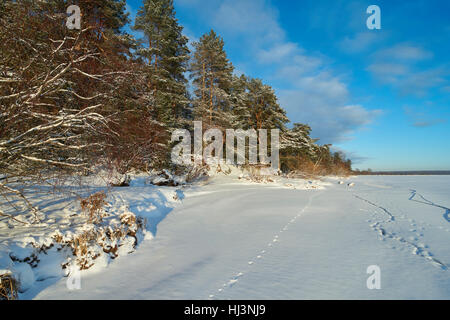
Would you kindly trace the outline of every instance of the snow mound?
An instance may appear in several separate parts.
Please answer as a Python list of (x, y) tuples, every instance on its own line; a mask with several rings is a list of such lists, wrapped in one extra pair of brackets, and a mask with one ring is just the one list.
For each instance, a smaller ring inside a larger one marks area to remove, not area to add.
[[(35, 197), (31, 197), (44, 213), (42, 222), (32, 224), (1, 217), (0, 222), (0, 275), (12, 274), (19, 284), (19, 296), (47, 279), (67, 276), (70, 270), (75, 269), (93, 272), (101, 270), (115, 259), (135, 251), (141, 241), (153, 239), (158, 225), (174, 207), (184, 199), (184, 194), (181, 189), (153, 185), (148, 182), (149, 175), (129, 175), (129, 187), (110, 187), (110, 180), (97, 176), (88, 176), (85, 180), (90, 182), (92, 187), (69, 186), (71, 193), (77, 193), (79, 196), (56, 196), (50, 190), (42, 185)], [(0, 203), (0, 211), (13, 214), (13, 209), (5, 203)], [(20, 220), (25, 222), (26, 213), (14, 215)], [(103, 193), (104, 197), (91, 198)]]

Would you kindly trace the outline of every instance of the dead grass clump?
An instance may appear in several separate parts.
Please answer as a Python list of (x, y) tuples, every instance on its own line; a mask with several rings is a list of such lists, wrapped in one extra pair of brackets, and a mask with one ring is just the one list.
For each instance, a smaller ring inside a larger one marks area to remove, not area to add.
[(72, 246), (72, 251), (74, 255), (77, 259), (77, 263), (81, 269), (79, 270), (84, 270), (90, 268), (94, 264), (94, 260), (99, 257), (100, 254), (94, 250), (92, 250), (92, 243), (96, 241), (97, 235), (94, 230), (89, 230), (78, 235), (73, 239)]
[(0, 275), (0, 300), (14, 300), (18, 299), (18, 290), (19, 284), (17, 280), (10, 274), (2, 274), (4, 275)]
[(96, 224), (101, 222), (104, 215), (103, 205), (106, 205), (106, 194), (102, 191), (91, 195), (88, 197), (83, 199), (82, 198), (80, 202), (82, 210), (87, 214), (89, 222)]
[(352, 173), (351, 169), (348, 164), (348, 162), (336, 161), (329, 159), (323, 159), (321, 158), (315, 161), (313, 161), (307, 157), (297, 156), (282, 156), (280, 158), (282, 171), (285, 172), (294, 177), (297, 176), (301, 178), (301, 175), (303, 175), (307, 178), (311, 178), (328, 175), (347, 176)]
[(106, 196), (104, 192), (98, 192), (80, 201), (82, 210), (86, 215), (90, 224), (87, 224), (79, 231), (74, 234), (70, 232), (66, 234), (56, 233), (53, 237), (54, 241), (62, 247), (58, 249), (67, 248), (74, 254), (63, 265), (63, 269), (72, 264), (77, 265), (81, 271), (88, 269), (94, 265), (96, 259), (105, 254), (114, 260), (119, 254), (119, 249), (123, 246), (131, 251), (135, 248), (138, 242), (138, 232), (144, 229), (146, 223), (144, 219), (127, 210), (119, 215), (115, 216), (110, 214), (104, 209)]
[(189, 183), (194, 182), (201, 179), (208, 175), (209, 166), (205, 165), (201, 165), (203, 166), (194, 166), (189, 170), (188, 171), (186, 177), (186, 182)]
[(306, 179), (311, 180), (315, 180), (319, 179), (319, 176), (315, 174), (312, 173), (299, 171), (295, 170), (290, 172), (286, 175), (287, 178)]
[(262, 183), (269, 183), (274, 182), (274, 181), (271, 175), (266, 174), (266, 169), (267, 171), (268, 166), (264, 165), (246, 165), (242, 167), (248, 171), (248, 175), (247, 179), (253, 182)]

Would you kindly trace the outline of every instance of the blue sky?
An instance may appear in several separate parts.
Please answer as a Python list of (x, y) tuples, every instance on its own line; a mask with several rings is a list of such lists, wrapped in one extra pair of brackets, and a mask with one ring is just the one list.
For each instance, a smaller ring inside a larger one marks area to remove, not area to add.
[[(276, 90), (281, 106), (285, 108), (291, 121), (310, 124), (313, 130), (312, 135), (322, 143), (332, 143), (336, 149), (344, 151), (354, 162), (354, 168), (380, 170), (450, 170), (450, 15), (450, 1), (413, 1), (285, 0), (274, 1), (260, 0), (174, 0), (179, 21), (190, 40), (195, 41), (212, 28), (224, 38), (226, 51), (238, 74), (242, 73), (262, 79)], [(381, 30), (369, 30), (366, 25), (368, 5), (377, 4), (381, 10)], [(126, 0), (132, 18), (141, 4), (142, 0)]]

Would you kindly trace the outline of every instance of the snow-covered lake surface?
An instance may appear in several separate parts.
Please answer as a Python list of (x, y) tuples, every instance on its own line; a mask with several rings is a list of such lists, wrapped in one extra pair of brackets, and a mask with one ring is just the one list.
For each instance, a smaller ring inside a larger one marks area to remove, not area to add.
[[(216, 177), (204, 185), (185, 188), (181, 200), (172, 211), (162, 216), (154, 231), (154, 238), (145, 241), (131, 254), (119, 257), (105, 268), (81, 273), (81, 290), (67, 290), (65, 278), (46, 279), (21, 295), (21, 299), (450, 299), (450, 176), (370, 176), (366, 177), (352, 177), (339, 184), (339, 180), (328, 178), (325, 182), (312, 184), (317, 188), (308, 188), (308, 181), (268, 184), (249, 183), (226, 177)], [(381, 289), (368, 290), (366, 283), (368, 277), (367, 268), (372, 265), (380, 266)], [(135, 191), (128, 191), (131, 198)]]

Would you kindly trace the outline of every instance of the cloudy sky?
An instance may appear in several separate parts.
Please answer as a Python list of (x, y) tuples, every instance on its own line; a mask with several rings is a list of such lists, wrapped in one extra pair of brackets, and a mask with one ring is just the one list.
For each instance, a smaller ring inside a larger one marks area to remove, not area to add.
[[(212, 28), (224, 38), (226, 51), (237, 72), (262, 79), (275, 88), (281, 105), (286, 109), (291, 120), (309, 124), (313, 130), (312, 135), (323, 143), (332, 143), (337, 150), (343, 150), (354, 162), (354, 168), (381, 170), (450, 170), (450, 15), (450, 1), (424, 0), (396, 1), (304, 0), (174, 0), (177, 16), (186, 34), (193, 42)], [(381, 10), (381, 30), (369, 30), (366, 25), (368, 5), (377, 4)], [(132, 18), (141, 4), (142, 0), (126, 0)]]

